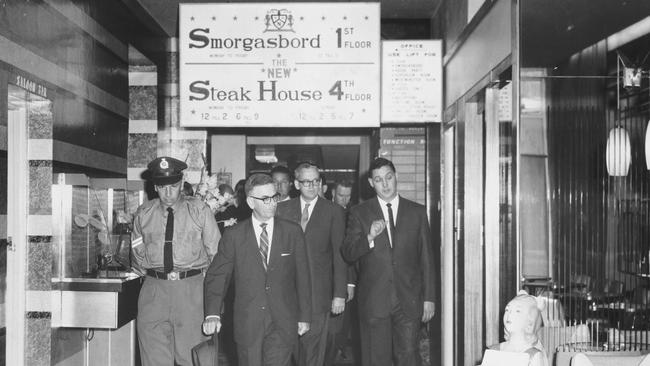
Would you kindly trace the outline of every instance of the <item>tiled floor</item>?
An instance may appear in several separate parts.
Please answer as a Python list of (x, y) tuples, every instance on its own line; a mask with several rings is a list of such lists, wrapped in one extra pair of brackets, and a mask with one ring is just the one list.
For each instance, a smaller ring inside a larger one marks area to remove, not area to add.
[[(335, 366), (361, 366), (360, 362), (355, 362), (354, 358), (354, 354), (352, 348), (348, 347), (345, 354), (345, 358), (340, 354), (337, 355), (337, 357)], [(422, 366), (430, 366), (429, 348), (429, 344), (428, 340), (420, 343), (420, 352), (422, 359)], [(224, 354), (220, 352), (219, 363), (220, 366), (233, 366), (228, 360)]]

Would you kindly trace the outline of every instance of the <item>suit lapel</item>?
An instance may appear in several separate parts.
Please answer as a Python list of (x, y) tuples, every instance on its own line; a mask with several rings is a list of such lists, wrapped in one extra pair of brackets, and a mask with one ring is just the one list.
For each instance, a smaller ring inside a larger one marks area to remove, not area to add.
[(283, 244), (281, 239), (282, 231), (281, 225), (278, 219), (274, 218), (273, 217), (274, 223), (273, 233), (271, 241), (271, 250), (269, 262), (269, 268), (276, 263), (281, 254), (284, 250)]
[(400, 241), (398, 239), (400, 232), (400, 228), (404, 230), (408, 214), (408, 203), (399, 195), (399, 202), (397, 214), (395, 218), (395, 223), (394, 244)]
[(297, 223), (300, 224), (301, 215), (300, 206), (300, 200), (299, 198), (295, 198), (288, 202), (288, 215), (289, 215), (288, 219)]
[[(377, 220), (382, 220), (386, 221), (388, 218), (384, 218), (379, 201), (380, 200), (376, 197), (372, 199), (370, 204), (371, 216), (370, 222)], [(385, 242), (385, 245), (390, 248), (390, 242), (388, 234), (388, 227), (375, 239), (380, 239)]]
[[(320, 214), (324, 204), (321, 202), (322, 198), (317, 198), (313, 208), (312, 211), (311, 215), (309, 216), (309, 220), (306, 226), (305, 231), (306, 233), (309, 229), (311, 225), (312, 227), (312, 222), (318, 222)], [(302, 213), (299, 214), (302, 215)]]

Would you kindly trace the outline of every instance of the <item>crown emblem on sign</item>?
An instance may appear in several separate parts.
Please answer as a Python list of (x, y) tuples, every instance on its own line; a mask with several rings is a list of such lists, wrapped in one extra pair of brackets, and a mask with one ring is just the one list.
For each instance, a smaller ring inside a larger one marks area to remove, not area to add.
[(295, 32), (292, 28), (293, 24), (293, 17), (291, 14), (291, 12), (286, 9), (270, 9), (265, 17), (265, 24), (266, 28), (264, 32), (272, 31), (273, 32), (282, 32), (286, 31)]
[(159, 165), (161, 169), (168, 169), (169, 167), (169, 163), (163, 158), (160, 163)]

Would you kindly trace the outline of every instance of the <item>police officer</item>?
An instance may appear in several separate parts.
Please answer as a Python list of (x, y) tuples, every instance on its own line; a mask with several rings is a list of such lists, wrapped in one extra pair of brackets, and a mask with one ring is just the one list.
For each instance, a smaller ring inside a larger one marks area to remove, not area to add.
[(133, 243), (133, 255), (136, 268), (146, 275), (138, 300), (137, 326), (142, 366), (175, 365), (191, 365), (191, 348), (204, 340), (201, 327), (203, 316), (203, 287), (204, 271), (209, 265), (216, 252), (220, 235), (217, 224), (208, 206), (201, 200), (181, 194), (183, 186), (183, 171), (188, 166), (183, 162), (170, 157), (159, 157), (148, 163), (148, 169), (159, 198), (148, 201), (139, 207), (134, 218)]

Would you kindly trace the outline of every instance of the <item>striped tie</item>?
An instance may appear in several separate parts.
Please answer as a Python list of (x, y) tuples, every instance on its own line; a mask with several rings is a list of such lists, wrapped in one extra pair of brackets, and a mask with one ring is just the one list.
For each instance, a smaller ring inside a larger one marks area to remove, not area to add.
[(260, 235), (259, 246), (260, 253), (262, 257), (264, 269), (267, 270), (267, 263), (269, 248), (269, 241), (268, 234), (266, 230), (267, 223), (261, 223), (260, 226), (262, 229), (262, 231)]

